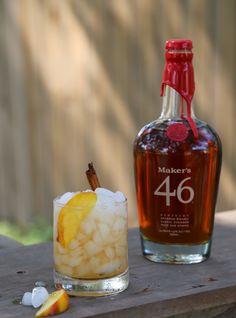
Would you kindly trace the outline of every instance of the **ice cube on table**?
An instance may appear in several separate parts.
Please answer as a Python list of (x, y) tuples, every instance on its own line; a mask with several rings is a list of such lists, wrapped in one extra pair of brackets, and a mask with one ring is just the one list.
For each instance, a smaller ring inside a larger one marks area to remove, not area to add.
[(36, 281), (35, 283), (35, 287), (46, 287), (47, 283), (46, 285), (46, 282), (42, 281)]
[(35, 287), (32, 291), (32, 304), (34, 308), (38, 308), (39, 307), (46, 301), (49, 296), (47, 289), (44, 287)]
[(32, 306), (32, 293), (30, 292), (25, 292), (22, 298), (22, 299), (21, 303), (26, 306)]

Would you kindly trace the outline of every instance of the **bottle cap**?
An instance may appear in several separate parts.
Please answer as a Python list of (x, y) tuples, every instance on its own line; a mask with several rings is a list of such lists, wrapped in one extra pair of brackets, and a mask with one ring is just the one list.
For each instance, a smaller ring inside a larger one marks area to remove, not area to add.
[(172, 50), (170, 49), (177, 50), (185, 50), (183, 49), (191, 50), (193, 47), (192, 42), (191, 40), (183, 39), (170, 39), (166, 41), (166, 46), (164, 47), (168, 50)]

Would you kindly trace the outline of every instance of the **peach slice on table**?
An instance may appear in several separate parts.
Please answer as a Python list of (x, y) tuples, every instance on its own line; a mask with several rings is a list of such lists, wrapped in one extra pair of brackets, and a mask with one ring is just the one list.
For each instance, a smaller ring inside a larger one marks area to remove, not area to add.
[(59, 214), (57, 223), (58, 235), (57, 240), (62, 246), (66, 248), (70, 242), (76, 235), (79, 227), (81, 223), (91, 211), (95, 205), (97, 200), (97, 195), (93, 192), (80, 192), (72, 197), (60, 211)]
[(35, 316), (37, 318), (41, 317), (45, 317), (54, 315), (59, 314), (67, 310), (68, 309), (70, 304), (69, 297), (64, 289), (59, 289), (61, 290), (56, 291), (49, 295), (48, 299), (46, 300), (42, 306), (37, 312)]

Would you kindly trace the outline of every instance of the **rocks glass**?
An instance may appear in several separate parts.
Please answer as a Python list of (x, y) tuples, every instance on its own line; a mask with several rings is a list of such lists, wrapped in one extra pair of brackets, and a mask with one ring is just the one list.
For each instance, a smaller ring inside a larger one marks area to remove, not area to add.
[(128, 287), (129, 279), (128, 264), (127, 227), (127, 201), (123, 193), (119, 192), (114, 193), (104, 188), (98, 188), (94, 191), (87, 191), (76, 193), (67, 193), (62, 196), (55, 199), (53, 203), (54, 207), (54, 280), (56, 288), (64, 288), (70, 295), (89, 296), (101, 296), (115, 294), (124, 290)]

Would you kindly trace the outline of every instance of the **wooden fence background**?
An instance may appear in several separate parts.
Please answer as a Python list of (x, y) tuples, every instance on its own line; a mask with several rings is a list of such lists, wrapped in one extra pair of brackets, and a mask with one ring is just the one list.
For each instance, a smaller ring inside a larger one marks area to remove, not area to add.
[(129, 202), (130, 225), (137, 225), (135, 194), (134, 190), (132, 144), (136, 134), (143, 125), (159, 116), (161, 104), (159, 93), (160, 84), (164, 62), (164, 50), (165, 40), (169, 38), (190, 38), (194, 41), (196, 93), (194, 101), (197, 115), (212, 125), (220, 133), (224, 150), (223, 168), (217, 210), (232, 209), (236, 207), (236, 149), (234, 137), (236, 106), (236, 44), (235, 40), (236, 20), (236, 0), (230, 0), (59, 0), (0, 0), (0, 219), (8, 219), (23, 225), (37, 217), (46, 217), (51, 220), (52, 198), (64, 192), (88, 187), (84, 171), (89, 161), (94, 161), (103, 186), (114, 190), (121, 189), (127, 194)]

